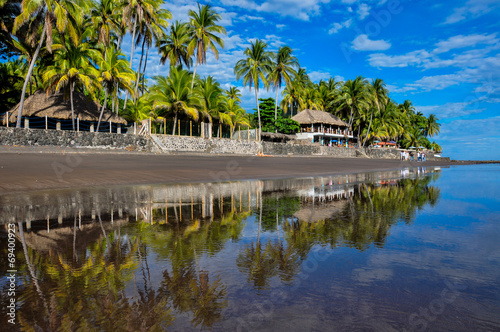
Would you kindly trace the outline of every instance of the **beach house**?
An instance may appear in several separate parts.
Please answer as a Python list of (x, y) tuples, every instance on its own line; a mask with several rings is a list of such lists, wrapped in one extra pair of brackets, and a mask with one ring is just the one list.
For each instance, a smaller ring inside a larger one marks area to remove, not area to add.
[(298, 140), (308, 140), (313, 143), (318, 143), (324, 146), (342, 146), (346, 147), (353, 146), (356, 142), (352, 131), (348, 129), (348, 124), (337, 117), (327, 112), (316, 110), (305, 109), (291, 118), (300, 124), (300, 130), (296, 135)]

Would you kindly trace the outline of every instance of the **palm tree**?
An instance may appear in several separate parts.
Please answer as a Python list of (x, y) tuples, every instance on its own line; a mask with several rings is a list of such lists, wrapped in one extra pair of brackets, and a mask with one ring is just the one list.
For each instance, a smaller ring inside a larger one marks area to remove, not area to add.
[(226, 31), (224, 27), (217, 25), (217, 22), (221, 20), (221, 15), (212, 10), (209, 4), (201, 6), (198, 2), (198, 11), (196, 12), (192, 10), (189, 11), (190, 22), (189, 23), (192, 30), (192, 39), (188, 47), (189, 56), (193, 55), (196, 49), (195, 66), (191, 86), (191, 90), (193, 87), (196, 74), (197, 64), (206, 64), (206, 51), (210, 48), (218, 61), (219, 53), (216, 44), (223, 48), (224, 46), (224, 42), (222, 38), (217, 35), (218, 34), (226, 35)]
[(292, 56), (292, 50), (289, 46), (284, 46), (279, 48), (278, 52), (274, 55), (272, 71), (268, 74), (268, 82), (273, 85), (276, 91), (275, 106), (275, 123), (277, 120), (278, 98), (278, 92), (282, 85), (284, 80), (286, 86), (288, 86), (291, 84), (291, 75), (296, 73), (293, 68), (300, 66), (296, 57)]
[(104, 50), (104, 55), (100, 55), (98, 62), (98, 66), (100, 74), (98, 80), (105, 91), (105, 95), (103, 104), (101, 110), (96, 131), (99, 131), (100, 124), (107, 102), (108, 95), (114, 92), (115, 89), (123, 89), (132, 95), (134, 92), (132, 87), (132, 83), (134, 79), (134, 75), (129, 63), (126, 61), (122, 52), (118, 50), (113, 45)]
[(246, 113), (244, 109), (238, 104), (237, 100), (233, 99), (226, 98), (225, 113), (229, 115), (231, 119), (232, 128), (231, 137), (233, 137), (234, 132), (237, 126), (250, 127), (250, 123)]
[[(154, 12), (144, 16), (144, 22), (139, 25), (140, 31), (137, 40), (137, 44), (139, 44), (142, 38), (141, 55), (137, 74), (135, 92), (136, 98), (138, 94), (138, 88), (140, 83), (141, 71), (142, 70), (143, 77), (146, 70), (148, 54), (150, 48), (154, 41), (157, 45), (159, 41), (165, 37), (164, 27), (168, 26), (168, 22), (167, 20), (171, 18), (171, 14), (169, 11), (160, 8), (162, 1), (158, 0), (153, 0)], [(144, 62), (144, 66), (142, 68), (142, 62), (143, 62), (145, 47), (146, 49), (146, 58)]]
[(298, 81), (294, 80), (291, 85), (285, 88), (283, 92), (283, 98), (281, 104), (282, 108), (286, 114), (289, 108), (291, 111), (291, 116), (294, 116), (293, 112), (294, 108), (297, 112), (304, 107), (304, 102), (300, 85)]
[(76, 27), (80, 18), (82, 11), (76, 2), (68, 0), (46, 0), (40, 1), (30, 0), (26, 0), (21, 3), (21, 14), (17, 16), (14, 23), (13, 34), (15, 35), (17, 31), (27, 22), (31, 22), (34, 24), (43, 24), (42, 31), (37, 47), (33, 56), (24, 82), (18, 114), (16, 127), (21, 128), (21, 119), (27, 86), (30, 79), (41, 48), (44, 41), (46, 41), (47, 51), (52, 52), (52, 30), (54, 24), (60, 35), (64, 36), (64, 32), (67, 32), (72, 40), (76, 43), (78, 38), (76, 31)]
[(226, 101), (222, 93), (223, 92), (218, 82), (214, 80), (212, 76), (209, 76), (204, 79), (200, 80), (196, 89), (200, 98), (201, 102), (200, 112), (207, 118), (208, 118), (211, 123), (213, 119), (217, 119), (220, 123), (224, 123), (232, 126), (231, 118), (228, 114), (224, 113), (225, 105)]
[(431, 137), (438, 134), (440, 132), (440, 128), (441, 124), (438, 123), (439, 119), (433, 114), (430, 114), (428, 118), (427, 117), (427, 122), (425, 130), (425, 136), (429, 136)]
[(371, 84), (368, 89), (371, 96), (372, 104), (370, 115), (370, 119), (366, 135), (362, 145), (364, 147), (369, 135), (373, 117), (374, 109), (375, 105), (378, 115), (380, 112), (381, 106), (386, 104), (388, 99), (388, 91), (385, 87), (385, 83), (380, 79), (378, 78), (374, 80), (373, 79)]
[[(151, 27), (151, 25), (157, 18), (157, 12), (160, 8), (160, 2), (157, 0), (132, 0), (130, 1), (124, 1), (123, 5), (122, 26), (129, 26), (129, 32), (132, 33), (131, 51), (130, 60), (130, 66), (132, 69), (133, 55), (136, 44), (140, 42), (140, 39), (135, 40), (137, 32), (142, 33)], [(126, 106), (128, 97), (128, 93), (125, 98), (124, 108)], [(140, 72), (140, 67), (137, 71)]]
[(94, 32), (97, 33), (97, 40), (101, 45), (109, 46), (111, 42), (113, 34), (120, 31), (120, 23), (117, 19), (117, 15), (116, 14), (119, 10), (116, 0), (101, 0), (98, 2), (92, 2), (91, 4), (92, 6), (90, 12), (90, 19), (94, 28)]
[(164, 111), (158, 114), (170, 113), (174, 113), (174, 122), (172, 135), (175, 134), (176, 125), (178, 114), (182, 112), (186, 114), (195, 120), (198, 120), (199, 114), (197, 108), (201, 103), (198, 96), (193, 92), (189, 85), (189, 72), (177, 67), (171, 67), (169, 77), (159, 76), (154, 77), (156, 84), (151, 88), (150, 97), (153, 102), (153, 111), (157, 110)]
[(258, 93), (261, 80), (265, 87), (267, 83), (266, 75), (272, 70), (271, 52), (266, 51), (267, 44), (259, 39), (254, 42), (252, 42), (250, 47), (246, 48), (244, 54), (247, 58), (239, 60), (236, 64), (234, 71), (237, 81), (242, 77), (244, 86), (248, 85), (250, 89), (254, 86), (257, 107), (259, 128), (259, 134), (262, 130), (258, 97)]
[(241, 97), (242, 95), (239, 89), (236, 87), (231, 86), (229, 89), (224, 92), (227, 98), (231, 100), (234, 100), (239, 103), (241, 102)]
[(54, 65), (48, 67), (43, 76), (44, 82), (46, 83), (48, 92), (58, 91), (63, 88), (68, 88), (70, 100), (72, 119), (72, 127), (75, 131), (75, 123), (73, 99), (73, 95), (76, 84), (82, 84), (89, 93), (93, 90), (93, 81), (98, 75), (97, 70), (92, 66), (92, 62), (99, 54), (97, 50), (90, 48), (89, 43), (82, 42), (87, 38), (86, 33), (83, 33), (77, 45), (70, 41), (66, 41), (66, 45), (55, 44), (51, 46), (56, 52), (54, 56)]
[(369, 98), (366, 87), (367, 81), (362, 76), (358, 76), (355, 80), (348, 80), (342, 87), (338, 97), (337, 96), (336, 102), (338, 102), (341, 109), (345, 109), (349, 111), (348, 122), (348, 127), (351, 128), (354, 120), (354, 116), (359, 113), (360, 110), (369, 107)]
[(170, 27), (170, 34), (166, 35), (158, 41), (158, 45), (159, 53), (161, 54), (160, 63), (164, 65), (168, 58), (170, 62), (170, 66), (182, 66), (183, 62), (187, 68), (190, 68), (192, 64), (192, 58), (189, 56), (188, 47), (191, 36), (190, 35), (190, 30), (188, 24), (177, 21)]

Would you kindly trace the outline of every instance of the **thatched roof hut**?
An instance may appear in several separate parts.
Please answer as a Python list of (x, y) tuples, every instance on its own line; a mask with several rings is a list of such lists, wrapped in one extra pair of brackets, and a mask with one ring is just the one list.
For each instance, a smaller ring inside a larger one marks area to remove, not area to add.
[[(32, 95), (25, 99), (22, 116), (27, 117), (47, 117), (55, 119), (66, 120), (71, 120), (71, 109), (70, 100), (65, 98), (63, 93), (56, 93), (48, 96), (45, 92), (39, 90)], [(75, 118), (79, 118), (80, 121), (86, 121), (97, 122), (100, 114), (100, 109), (98, 105), (83, 94), (75, 91), (73, 94), (73, 99)], [(105, 109), (102, 119), (103, 122), (110, 122), (120, 124), (127, 124), (127, 121), (121, 117)], [(12, 123), (17, 121), (17, 117), (19, 106), (18, 103), (14, 108), (10, 110), (9, 121)], [(2, 121), (5, 123), (5, 119)]]
[(316, 110), (305, 109), (291, 118), (296, 121), (301, 125), (316, 124), (326, 124), (346, 127), (349, 125), (337, 117), (327, 112)]

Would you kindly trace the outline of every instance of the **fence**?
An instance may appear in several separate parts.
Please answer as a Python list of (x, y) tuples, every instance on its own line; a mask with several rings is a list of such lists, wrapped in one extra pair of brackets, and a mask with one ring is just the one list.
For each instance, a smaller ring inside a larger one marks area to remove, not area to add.
[[(73, 130), (73, 123), (71, 119), (64, 120), (47, 117), (21, 117), (21, 127), (24, 128), (36, 129), (69, 130)], [(118, 133), (126, 133), (131, 126), (127, 126), (111, 122), (101, 121), (99, 128), (99, 132)], [(82, 121), (78, 118), (75, 118), (75, 130), (78, 131), (97, 132), (97, 121)], [(15, 126), (15, 123), (10, 123), (6, 120), (10, 113), (6, 112), (4, 113), (0, 113), (0, 124), (1, 124), (7, 127), (11, 126)]]
[[(218, 138), (239, 139), (252, 140), (256, 139), (255, 130), (251, 130), (238, 126), (235, 128), (225, 124), (198, 122), (182, 120), (178, 120), (174, 123), (173, 119), (154, 119), (150, 118), (139, 124), (135, 123), (127, 126), (111, 122), (101, 121), (98, 132), (138, 134), (156, 134), (182, 136), (188, 136), (210, 138)], [(21, 127), (25, 128), (36, 129), (73, 130), (73, 125), (71, 119), (64, 120), (47, 117), (21, 117)], [(82, 121), (76, 117), (75, 122), (75, 131), (97, 132), (97, 122), (89, 121)], [(15, 126), (15, 123), (10, 123), (6, 120), (10, 112), (0, 113), (0, 125), (8, 126)]]
[(151, 134), (169, 135), (178, 136), (186, 136), (210, 138), (246, 139), (249, 137), (255, 139), (255, 133), (252, 134), (252, 130), (245, 129), (239, 126), (235, 128), (225, 124), (200, 122), (182, 120), (178, 120), (175, 122), (171, 119), (153, 119), (142, 120), (142, 125), (133, 132), (137, 133), (141, 132), (141, 127), (151, 126)]

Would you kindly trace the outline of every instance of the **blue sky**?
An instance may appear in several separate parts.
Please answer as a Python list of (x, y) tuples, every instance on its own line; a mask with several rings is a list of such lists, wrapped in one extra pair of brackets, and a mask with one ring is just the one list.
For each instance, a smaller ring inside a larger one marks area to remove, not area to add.
[[(269, 50), (275, 51), (282, 45), (289, 45), (313, 81), (335, 77), (340, 80), (354, 79), (359, 74), (369, 79), (380, 78), (386, 82), (391, 98), (400, 103), (409, 98), (424, 115), (436, 114), (442, 123), (441, 134), (434, 138), (444, 149), (444, 155), (457, 159), (500, 159), (500, 0), (416, 1), (377, 0), (369, 1), (345, 0), (278, 0), (274, 1), (230, 0), (216, 0), (209, 3), (223, 16), (222, 24), (228, 33), (218, 61), (209, 52), (207, 65), (199, 67), (198, 72), (201, 76), (212, 75), (226, 88), (232, 85), (240, 87), (243, 93), (242, 104), (250, 113), (255, 106), (254, 93), (235, 80), (233, 69), (236, 62), (243, 57), (243, 52), (252, 40), (261, 39), (269, 43)], [(172, 12), (174, 19), (186, 21), (188, 10), (196, 8), (196, 1), (178, 0), (165, 3), (165, 7)], [(168, 75), (168, 67), (159, 65), (159, 58), (155, 51), (150, 51), (147, 76)], [(262, 97), (274, 96), (274, 92), (261, 90)], [(130, 46), (129, 38), (124, 45), (126, 52)], [(134, 55), (137, 66), (139, 54)]]

